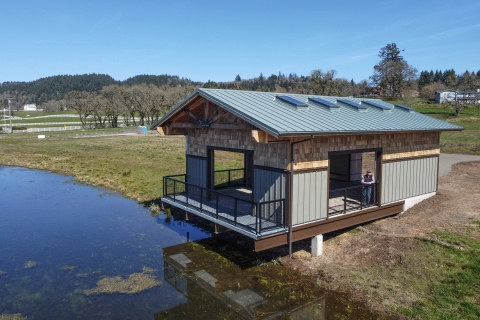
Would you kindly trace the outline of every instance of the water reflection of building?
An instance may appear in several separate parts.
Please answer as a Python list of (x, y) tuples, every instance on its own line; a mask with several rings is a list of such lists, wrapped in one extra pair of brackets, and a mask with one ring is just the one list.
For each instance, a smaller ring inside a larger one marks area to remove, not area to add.
[(229, 270), (228, 265), (234, 263), (225, 261), (223, 257), (216, 254), (200, 254), (194, 250), (196, 244), (188, 243), (164, 249), (164, 280), (177, 290), (180, 294), (187, 298), (187, 303), (172, 308), (155, 314), (155, 319), (178, 319), (182, 318), (203, 319), (318, 319), (324, 319), (325, 305), (324, 300), (317, 300), (299, 305), (293, 301), (285, 304), (285, 300), (291, 299), (287, 296), (279, 297), (266, 297), (255, 288), (250, 275), (245, 272), (240, 278), (237, 271), (228, 278)]

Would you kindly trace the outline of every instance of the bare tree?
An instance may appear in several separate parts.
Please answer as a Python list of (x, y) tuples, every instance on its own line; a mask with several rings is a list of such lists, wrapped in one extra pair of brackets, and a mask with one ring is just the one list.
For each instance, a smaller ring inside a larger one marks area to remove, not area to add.
[(93, 107), (89, 103), (88, 99), (89, 93), (76, 91), (72, 91), (68, 93), (66, 98), (67, 102), (67, 106), (71, 109), (75, 110), (78, 114), (83, 127), (86, 128), (87, 126), (87, 120), (88, 116), (92, 115), (93, 111)]

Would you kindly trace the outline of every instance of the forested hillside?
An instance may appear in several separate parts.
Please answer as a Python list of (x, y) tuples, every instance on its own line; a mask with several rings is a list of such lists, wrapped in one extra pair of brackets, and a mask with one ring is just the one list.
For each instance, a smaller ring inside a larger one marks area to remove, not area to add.
[(5, 100), (9, 99), (13, 102), (11, 106), (14, 110), (26, 104), (33, 103), (39, 106), (48, 102), (63, 100), (69, 92), (73, 91), (86, 92), (98, 92), (104, 87), (115, 84), (121, 86), (131, 86), (137, 84), (152, 84), (156, 86), (161, 86), (165, 85), (172, 86), (181, 86), (196, 85), (198, 84), (187, 79), (169, 75), (140, 75), (129, 78), (124, 81), (117, 81), (110, 76), (105, 74), (85, 74), (83, 75), (60, 75), (43, 78), (29, 82), (4, 82), (0, 84), (0, 101), (5, 104)]

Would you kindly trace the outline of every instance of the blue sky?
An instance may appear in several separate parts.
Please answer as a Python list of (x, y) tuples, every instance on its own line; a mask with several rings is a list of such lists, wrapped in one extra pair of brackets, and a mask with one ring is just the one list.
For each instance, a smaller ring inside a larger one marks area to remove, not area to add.
[(379, 61), (378, 51), (388, 43), (397, 43), (408, 63), (419, 70), (454, 69), (459, 73), (468, 70), (477, 72), (480, 68), (480, 0), (434, 1), (400, 1), (396, 0), (344, 1), (282, 1), (249, 1), (182, 1), (122, 1), (59, 1), (55, 0), (29, 1), (3, 1), (0, 12), (0, 81), (31, 81), (44, 77), (62, 74), (105, 73), (120, 81), (139, 74), (173, 74), (199, 81), (232, 81), (238, 73), (243, 78), (257, 77), (261, 72), (266, 76), (280, 72), (307, 75), (314, 69), (337, 70), (337, 76), (358, 81), (369, 78), (373, 71), (373, 66)]

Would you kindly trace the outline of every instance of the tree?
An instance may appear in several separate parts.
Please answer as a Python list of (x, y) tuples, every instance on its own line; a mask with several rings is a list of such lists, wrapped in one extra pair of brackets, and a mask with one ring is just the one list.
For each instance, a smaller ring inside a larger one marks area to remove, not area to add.
[(406, 62), (400, 54), (400, 50), (394, 42), (380, 49), (379, 56), (382, 60), (378, 64), (374, 66), (374, 74), (370, 77), (373, 83), (381, 88), (385, 96), (391, 99), (396, 97), (400, 97), (409, 83), (416, 79), (417, 70)]
[(420, 88), (433, 83), (433, 71), (428, 72), (427, 70), (421, 72), (419, 77), (418, 84)]
[(336, 71), (334, 70), (329, 70), (324, 73), (321, 69), (317, 69), (312, 71), (307, 81), (307, 85), (309, 93), (313, 94), (322, 95), (333, 95), (335, 91), (334, 88), (335, 83), (334, 82)]
[(441, 82), (436, 82), (423, 86), (421, 89), (420, 93), (420, 97), (424, 99), (434, 100), (435, 98), (435, 92), (438, 90), (445, 90), (446, 88), (446, 86)]
[(235, 81), (239, 82), (242, 81), (242, 80), (239, 74), (237, 74), (236, 78), (235, 76)]

